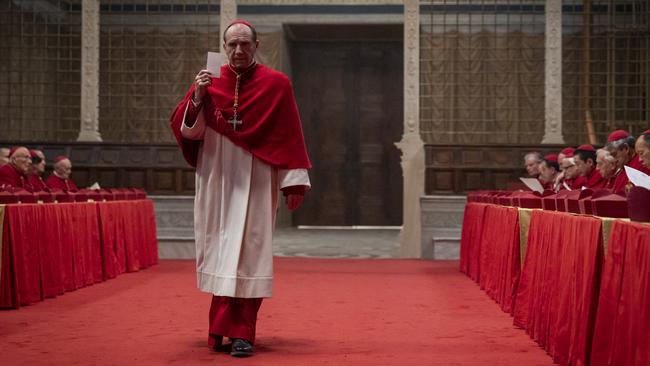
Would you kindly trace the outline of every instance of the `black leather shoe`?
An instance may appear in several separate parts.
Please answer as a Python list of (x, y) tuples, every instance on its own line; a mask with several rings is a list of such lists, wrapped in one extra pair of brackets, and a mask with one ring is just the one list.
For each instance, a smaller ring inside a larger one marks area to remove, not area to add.
[(238, 338), (233, 338), (232, 341), (231, 356), (236, 357), (249, 357), (253, 355), (253, 347), (250, 342), (244, 339)]

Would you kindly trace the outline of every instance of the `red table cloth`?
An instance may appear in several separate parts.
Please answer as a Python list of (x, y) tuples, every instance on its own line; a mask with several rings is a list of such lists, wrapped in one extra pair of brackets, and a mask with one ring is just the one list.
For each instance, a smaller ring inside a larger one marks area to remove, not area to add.
[(619, 365), (638, 366), (650, 365), (650, 226), (646, 224), (633, 223), (621, 221), (614, 221), (611, 231), (604, 265), (594, 332), (591, 359), (591, 366), (615, 366)]
[(520, 274), (520, 230), (518, 209), (514, 207), (498, 206), (491, 205), (486, 208), (483, 229), (483, 234), (480, 247), (480, 278), (479, 283), (489, 296), (497, 302), (505, 312), (512, 313), (514, 306), (515, 296)]
[(471, 202), (466, 204), (461, 235), (461, 251), (460, 265), (461, 271), (477, 282), (486, 293), (499, 304), (504, 311), (509, 313), (513, 310), (515, 295), (519, 279), (520, 267), (520, 234), (518, 208)]
[(480, 252), (481, 240), (483, 233), (483, 225), (485, 210), (490, 205), (483, 203), (476, 203), (472, 202), (467, 204), (466, 203), (461, 234), (460, 261), (460, 266), (461, 272), (465, 273), (472, 279), (478, 283), (480, 274)]
[(108, 279), (127, 271), (135, 271), (158, 263), (157, 244), (153, 203), (149, 200), (133, 200), (129, 201), (63, 203), (49, 204), (17, 204), (5, 206), (3, 227), (2, 254), (0, 274), (0, 308), (16, 308)]
[(532, 215), (528, 233), (527, 249), (516, 296), (514, 314), (514, 324), (525, 329), (533, 339), (549, 352), (555, 362), (564, 365), (587, 365), (590, 351), (598, 296), (600, 274), (602, 266), (602, 245), (601, 220), (595, 217), (574, 215), (568, 213), (534, 210)]

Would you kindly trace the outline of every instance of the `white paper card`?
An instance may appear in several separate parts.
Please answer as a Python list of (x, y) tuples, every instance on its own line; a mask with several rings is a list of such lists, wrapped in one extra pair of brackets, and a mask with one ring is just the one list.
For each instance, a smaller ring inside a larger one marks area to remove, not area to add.
[(526, 178), (520, 177), (520, 179), (527, 187), (533, 191), (543, 193), (544, 189), (539, 180), (535, 178)]
[(206, 69), (211, 73), (213, 77), (220, 78), (220, 71), (221, 67), (224, 63), (223, 54), (215, 52), (207, 52), (207, 65)]
[(640, 171), (625, 165), (625, 171), (629, 180), (636, 186), (639, 186), (650, 190), (650, 176)]

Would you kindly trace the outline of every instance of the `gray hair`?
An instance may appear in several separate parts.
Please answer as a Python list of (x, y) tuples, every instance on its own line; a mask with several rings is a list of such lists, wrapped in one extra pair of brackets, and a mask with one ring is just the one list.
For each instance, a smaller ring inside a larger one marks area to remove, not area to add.
[(529, 157), (534, 157), (537, 162), (539, 163), (543, 161), (544, 160), (542, 154), (538, 152), (530, 152), (524, 155), (524, 160), (528, 160)]
[(601, 155), (602, 154), (605, 161), (609, 163), (613, 163), (617, 161), (616, 160), (607, 149), (603, 148), (597, 150), (597, 156)]
[(633, 136), (628, 136), (628, 137), (614, 141), (607, 143), (606, 148), (609, 149), (621, 150), (624, 146), (628, 146), (629, 148), (634, 149), (634, 147), (636, 140)]

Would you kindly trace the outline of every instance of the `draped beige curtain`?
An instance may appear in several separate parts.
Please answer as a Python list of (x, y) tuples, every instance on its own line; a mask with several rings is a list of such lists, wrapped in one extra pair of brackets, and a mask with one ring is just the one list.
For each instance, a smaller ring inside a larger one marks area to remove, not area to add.
[(449, 32), (441, 34), (421, 33), (421, 132), (424, 143), (445, 144), (528, 143), (537, 143), (541, 140), (544, 129), (544, 34), (506, 33), (482, 32), (474, 33)]

